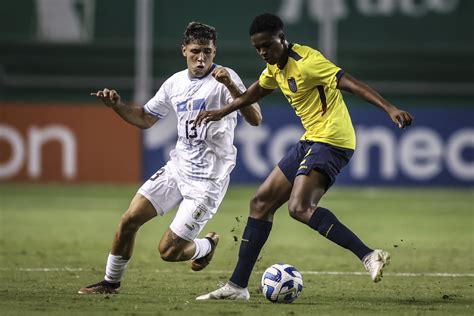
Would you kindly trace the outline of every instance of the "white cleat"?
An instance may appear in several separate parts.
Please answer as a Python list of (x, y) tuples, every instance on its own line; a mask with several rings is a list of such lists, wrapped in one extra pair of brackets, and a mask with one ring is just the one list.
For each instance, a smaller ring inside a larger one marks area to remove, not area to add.
[(249, 300), (250, 296), (249, 292), (247, 288), (242, 288), (234, 286), (228, 283), (226, 283), (221, 287), (214, 291), (197, 297), (196, 300), (214, 300), (221, 299), (242, 300)]
[(366, 270), (370, 273), (373, 282), (378, 282), (382, 280), (384, 267), (388, 265), (390, 260), (390, 253), (383, 250), (376, 249), (372, 252), (366, 255), (362, 260)]

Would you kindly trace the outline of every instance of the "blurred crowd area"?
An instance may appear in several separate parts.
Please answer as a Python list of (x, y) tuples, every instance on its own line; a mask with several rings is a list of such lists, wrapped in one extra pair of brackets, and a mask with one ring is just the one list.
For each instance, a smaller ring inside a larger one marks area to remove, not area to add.
[[(215, 26), (218, 32), (218, 56), (215, 62), (235, 69), (249, 86), (258, 76), (265, 66), (252, 47), (248, 38), (248, 27), (253, 18), (260, 13), (269, 12), (277, 14), (284, 20), (288, 40), (317, 48), (342, 68), (356, 77), (370, 83), (387, 97), (417, 105), (435, 105), (446, 101), (453, 105), (466, 105), (474, 95), (474, 18), (474, 2), (467, 0), (267, 0), (257, 1), (243, 0), (236, 2), (206, 0), (193, 2), (147, 0), (125, 1), (103, 0), (19, 0), (0, 3), (0, 101), (57, 101), (78, 102), (90, 100), (87, 92), (103, 87), (113, 87), (120, 90), (124, 96), (132, 99), (137, 65), (137, 36), (140, 32), (137, 21), (144, 18), (139, 11), (140, 5), (146, 4), (149, 11), (151, 47), (150, 77), (152, 81), (148, 94), (152, 94), (167, 77), (186, 66), (180, 52), (183, 31), (190, 21), (199, 21)], [(269, 98), (271, 104), (284, 104), (285, 100), (277, 92)]]

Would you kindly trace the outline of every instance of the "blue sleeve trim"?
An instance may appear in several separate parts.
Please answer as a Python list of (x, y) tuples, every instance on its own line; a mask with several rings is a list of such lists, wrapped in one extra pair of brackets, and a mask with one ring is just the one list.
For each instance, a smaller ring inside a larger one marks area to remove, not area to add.
[(157, 116), (158, 118), (162, 118), (163, 116), (158, 113), (151, 110), (148, 105), (145, 105), (145, 111), (153, 115), (153, 116)]
[(327, 109), (327, 103), (326, 96), (324, 91), (324, 87), (322, 85), (318, 85), (317, 88), (320, 96), (321, 104), (322, 102), (322, 106), (323, 116)]
[(345, 71), (342, 69), (341, 69), (337, 72), (336, 76), (337, 82), (339, 81), (341, 77), (345, 74)]
[(292, 49), (293, 45), (294, 44), (290, 44), (289, 47), (289, 57), (293, 58), (296, 61), (300, 61), (298, 60), (302, 59), (302, 57)]

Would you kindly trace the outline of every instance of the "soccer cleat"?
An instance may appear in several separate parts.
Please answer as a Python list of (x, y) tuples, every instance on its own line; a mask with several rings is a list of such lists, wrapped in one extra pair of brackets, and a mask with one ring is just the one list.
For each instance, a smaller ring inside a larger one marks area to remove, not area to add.
[(388, 265), (390, 260), (390, 253), (380, 249), (376, 249), (370, 253), (365, 256), (362, 260), (366, 270), (370, 273), (373, 282), (380, 282), (383, 276), (383, 271), (384, 267)]
[(82, 288), (77, 292), (80, 294), (118, 294), (120, 289), (120, 282), (118, 283), (110, 283), (104, 280), (103, 281), (90, 285), (84, 288)]
[(249, 292), (248, 292), (247, 288), (242, 288), (234, 286), (228, 283), (226, 283), (221, 287), (214, 291), (197, 297), (196, 300), (214, 300), (221, 299), (244, 300), (249, 300), (250, 296)]
[(211, 244), (211, 251), (205, 256), (191, 261), (191, 269), (194, 271), (199, 271), (205, 268), (210, 262), (211, 261), (216, 248), (219, 240), (219, 235), (214, 232), (210, 232), (204, 237), (209, 240)]

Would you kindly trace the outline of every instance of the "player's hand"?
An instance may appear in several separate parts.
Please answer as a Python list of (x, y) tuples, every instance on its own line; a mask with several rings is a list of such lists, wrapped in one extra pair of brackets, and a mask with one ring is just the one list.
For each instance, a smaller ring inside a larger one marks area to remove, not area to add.
[(229, 72), (223, 67), (217, 67), (217, 68), (213, 70), (212, 75), (217, 81), (225, 85), (226, 86), (230, 85), (232, 82)]
[(408, 126), (410, 126), (413, 120), (413, 116), (409, 113), (405, 111), (396, 109), (389, 113), (390, 116), (392, 120), (399, 128), (403, 129)]
[(200, 126), (201, 124), (205, 124), (210, 121), (216, 121), (220, 120), (224, 116), (221, 110), (214, 110), (210, 111), (203, 111), (200, 113), (198, 115), (195, 121), (196, 126)]
[(105, 105), (109, 107), (113, 107), (119, 105), (121, 102), (121, 98), (117, 91), (112, 89), (112, 90), (105, 88), (94, 93), (90, 93), (91, 96), (95, 96), (102, 101)]

